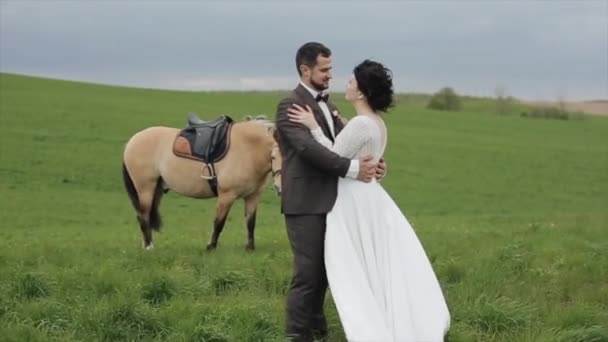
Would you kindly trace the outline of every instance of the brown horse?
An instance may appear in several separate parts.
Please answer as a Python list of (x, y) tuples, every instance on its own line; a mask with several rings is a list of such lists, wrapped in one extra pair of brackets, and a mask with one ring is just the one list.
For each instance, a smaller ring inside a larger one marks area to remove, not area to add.
[(272, 122), (261, 117), (253, 118), (249, 117), (244, 120), (233, 122), (226, 134), (229, 142), (222, 158), (213, 164), (217, 182), (216, 189), (210, 184), (207, 163), (179, 156), (174, 153), (174, 145), (181, 129), (167, 127), (151, 127), (143, 130), (132, 136), (125, 146), (123, 158), (123, 178), (126, 189), (137, 214), (137, 218), (143, 237), (144, 249), (152, 249), (152, 229), (159, 231), (161, 224), (159, 206), (163, 194), (170, 190), (188, 197), (202, 199), (217, 197), (216, 211), (213, 231), (206, 249), (215, 249), (231, 207), (237, 199), (244, 198), (247, 235), (246, 250), (255, 250), (254, 235), (257, 206), (270, 174), (273, 176), (275, 189), (279, 192), (280, 180), (280, 155), (278, 146), (273, 138), (275, 128)]

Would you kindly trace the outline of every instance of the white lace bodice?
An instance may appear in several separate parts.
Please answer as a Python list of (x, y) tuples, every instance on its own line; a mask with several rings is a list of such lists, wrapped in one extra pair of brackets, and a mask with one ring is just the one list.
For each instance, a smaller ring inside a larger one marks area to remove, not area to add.
[(351, 159), (357, 159), (366, 155), (372, 155), (377, 162), (383, 156), (386, 146), (386, 135), (387, 137), (386, 127), (380, 118), (375, 118), (365, 115), (358, 115), (350, 120), (343, 129), (336, 137), (334, 143), (326, 137), (320, 127), (311, 130), (314, 139), (329, 149), (341, 156)]

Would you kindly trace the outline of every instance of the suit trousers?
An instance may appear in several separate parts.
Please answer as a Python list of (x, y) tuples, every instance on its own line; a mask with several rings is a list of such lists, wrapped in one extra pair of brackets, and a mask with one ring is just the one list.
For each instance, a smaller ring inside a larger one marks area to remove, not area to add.
[(326, 226), (326, 214), (320, 215), (285, 215), (287, 232), (294, 256), (293, 274), (287, 298), (287, 335), (300, 336), (301, 341), (312, 340), (312, 336), (325, 336), (327, 332), (327, 324), (323, 309), (325, 297), (328, 286), (324, 260), (324, 245)]

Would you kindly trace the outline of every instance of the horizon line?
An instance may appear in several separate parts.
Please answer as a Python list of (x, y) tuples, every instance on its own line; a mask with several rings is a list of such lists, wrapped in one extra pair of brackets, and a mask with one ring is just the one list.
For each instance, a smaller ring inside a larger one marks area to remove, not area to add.
[[(194, 89), (186, 87), (147, 86), (135, 84), (129, 84), (87, 80), (62, 76), (54, 76), (34, 74), (18, 72), (0, 71), (0, 75), (12, 75), (16, 76), (68, 82), (102, 86), (132, 89), (185, 92), (194, 93), (198, 92), (209, 93), (217, 93), (221, 92), (240, 93), (252, 92), (257, 93), (267, 93), (289, 91), (293, 90), (295, 86), (289, 87), (282, 87), (262, 89), (252, 89), (220, 88), (211, 89), (207, 88)], [(557, 102), (561, 101), (568, 102), (608, 102), (608, 97), (604, 98), (599, 98), (573, 99), (572, 100), (555, 98), (551, 100), (541, 99), (536, 99), (529, 97), (515, 96), (507, 94), (507, 97), (520, 101), (527, 102)], [(493, 99), (497, 96), (473, 94), (458, 91), (456, 86), (444, 86), (450, 87), (456, 91), (457, 95), (463, 97)], [(418, 95), (431, 96), (439, 90), (433, 92), (417, 91), (395, 91), (394, 95)], [(329, 91), (330, 93), (343, 94), (345, 91)], [(293, 82), (297, 84), (297, 79)]]

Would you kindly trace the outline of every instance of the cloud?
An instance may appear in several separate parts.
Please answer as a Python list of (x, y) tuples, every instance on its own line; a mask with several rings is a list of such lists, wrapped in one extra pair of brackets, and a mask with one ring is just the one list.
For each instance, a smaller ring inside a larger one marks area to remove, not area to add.
[[(403, 91), (425, 91), (447, 84), (466, 91), (491, 94), (496, 84), (504, 83), (515, 93), (534, 97), (542, 91), (552, 93), (558, 88), (568, 88), (571, 95), (578, 97), (605, 97), (608, 92), (608, 1), (555, 2), (493, 1), (372, 2), (356, 1), (317, 2), (273, 1), (241, 2), (143, 2), (0, 1), (0, 71), (61, 75), (71, 78), (117, 84), (196, 88), (257, 89), (291, 88), (296, 80), (294, 57), (296, 49), (305, 41), (316, 40), (326, 43), (333, 51), (335, 78), (346, 79), (355, 65), (365, 58), (376, 59), (388, 65), (395, 74), (399, 89)], [(334, 82), (335, 89), (342, 89), (343, 82)]]
[(279, 90), (291, 89), (296, 86), (298, 81), (295, 77), (276, 77), (261, 75), (257, 76), (244, 77), (234, 76), (216, 76), (189, 78), (171, 79), (155, 83), (155, 87), (172, 89), (193, 90), (245, 90), (256, 91)]

